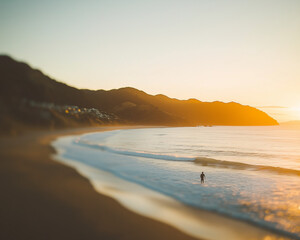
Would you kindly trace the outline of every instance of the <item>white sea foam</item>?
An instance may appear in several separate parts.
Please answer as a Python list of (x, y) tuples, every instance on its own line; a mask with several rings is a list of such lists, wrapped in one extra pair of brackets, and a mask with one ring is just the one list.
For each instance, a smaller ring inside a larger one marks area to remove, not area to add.
[(221, 168), (242, 169), (249, 169), (259, 171), (267, 171), (279, 174), (297, 175), (300, 176), (300, 170), (291, 169), (287, 168), (277, 167), (262, 165), (252, 164), (248, 164), (240, 162), (227, 161), (221, 160), (205, 157), (178, 157), (173, 155), (157, 154), (143, 152), (139, 152), (114, 149), (110, 147), (104, 145), (92, 143), (83, 140), (81, 141), (79, 140), (75, 143), (85, 146), (116, 154), (123, 155), (138, 157), (149, 158), (161, 160), (176, 161), (192, 161), (197, 164), (204, 166), (217, 167)]
[[(295, 142), (300, 134), (281, 132), (269, 132), (269, 128), (230, 128), (209, 128), (209, 130), (202, 128), (175, 128), (126, 130), (83, 135), (76, 138), (71, 138), (66, 144), (62, 141), (57, 146), (65, 150), (59, 156), (71, 160), (75, 163), (83, 164), (91, 169), (105, 171), (116, 177), (162, 194), (183, 204), (198, 209), (202, 209), (247, 222), (296, 239), (300, 239), (299, 180), (297, 164), (299, 151)], [(199, 181), (199, 174), (202, 170), (206, 173), (206, 183), (201, 185)], [(277, 152), (279, 156), (288, 156), (287, 148), (292, 153), (286, 158), (276, 157)], [(228, 136), (235, 139), (230, 147)], [(235, 152), (252, 153), (244, 156)], [(227, 156), (223, 156), (222, 152), (228, 152)], [(207, 152), (214, 153), (207, 156)]]
[(66, 137), (58, 139), (51, 145), (56, 149), (57, 154), (53, 156), (56, 160), (74, 168), (81, 174), (89, 179), (94, 187), (99, 193), (112, 197), (127, 208), (137, 213), (166, 223), (179, 229), (187, 234), (198, 238), (215, 240), (224, 239), (238, 240), (243, 239), (248, 240), (266, 240), (279, 240), (289, 239), (274, 234), (269, 231), (258, 228), (247, 223), (228, 218), (214, 213), (198, 209), (188, 207), (173, 199), (160, 193), (144, 187), (135, 183), (126, 181), (108, 172), (95, 168), (90, 167), (80, 162), (64, 157), (65, 150), (64, 146), (69, 143), (73, 142), (72, 137)]
[(114, 149), (110, 147), (104, 145), (98, 144), (90, 143), (83, 141), (76, 141), (77, 144), (79, 144), (105, 151), (112, 153), (123, 155), (133, 156), (138, 157), (150, 158), (157, 159), (175, 161), (193, 161), (196, 159), (192, 157), (180, 157), (169, 155), (159, 154), (155, 154), (143, 152), (131, 151), (122, 150)]

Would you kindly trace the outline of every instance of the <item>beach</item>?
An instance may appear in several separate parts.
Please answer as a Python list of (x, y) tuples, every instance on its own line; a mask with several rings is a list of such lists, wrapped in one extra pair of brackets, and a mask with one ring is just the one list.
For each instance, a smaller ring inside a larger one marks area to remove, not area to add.
[[(127, 208), (139, 214), (168, 224), (196, 238), (219, 240), (220, 238), (234, 240), (245, 239), (298, 239), (299, 228), (298, 183), (297, 157), (299, 153), (297, 142), (299, 132), (293, 128), (279, 127), (233, 127), (219, 126), (211, 128), (200, 127), (196, 128), (178, 127), (159, 128), (155, 127), (147, 128), (142, 127), (61, 137), (52, 142), (52, 146), (57, 150), (54, 159), (75, 169), (89, 180), (97, 192), (113, 198)], [(200, 183), (199, 175), (203, 170), (207, 177), (204, 184)]]
[(300, 240), (300, 50), (299, 45), (300, 1), (169, 1), (30, 1), (1, 1), (0, 96), (0, 240), (190, 240)]
[[(265, 223), (255, 222), (257, 218), (246, 218), (245, 212), (238, 212), (239, 206), (251, 206), (249, 195), (236, 195), (235, 190), (241, 187), (231, 182), (229, 186), (227, 181), (238, 175), (241, 186), (249, 185), (249, 194), (265, 190), (261, 181), (258, 188), (251, 182), (255, 173), (247, 170), (248, 166), (229, 162), (233, 167), (222, 166), (223, 162), (210, 161), (211, 167), (207, 165), (208, 158), (202, 163), (200, 158), (193, 160), (179, 155), (175, 156), (150, 153), (130, 150), (130, 145), (140, 149), (144, 147), (164, 152), (157, 144), (164, 146), (156, 139), (164, 137), (164, 141), (175, 133), (183, 137), (187, 134), (187, 139), (191, 139), (190, 130), (196, 134), (198, 130), (209, 140), (209, 134), (214, 132), (213, 139), (219, 139), (225, 130), (227, 136), (228, 128), (205, 128), (201, 129), (185, 128), (157, 128), (141, 126), (108, 126), (103, 127), (48, 131), (37, 131), (18, 136), (1, 137), (0, 143), (2, 204), (0, 210), (1, 239), (176, 239), (226, 239), (269, 240), (298, 239), (297, 236), (283, 230), (268, 227)], [(203, 185), (196, 180), (199, 170), (204, 168), (210, 179)], [(262, 200), (261, 204), (268, 209), (278, 209), (278, 214), (282, 215), (280, 203), (273, 207)], [(103, 141), (110, 146), (125, 144), (125, 151), (120, 148), (113, 149), (99, 143)], [(294, 213), (290, 212), (286, 218), (291, 219), (298, 214), (296, 209)], [(249, 130), (245, 128), (235, 130), (241, 133)], [(249, 208), (251, 216), (256, 211)], [(267, 180), (267, 188), (273, 187)], [(290, 201), (298, 197), (291, 195)], [(296, 225), (290, 230), (298, 230)], [(276, 173), (267, 169), (271, 175)], [(258, 192), (263, 199), (267, 197)], [(182, 145), (186, 154), (186, 145)], [(150, 140), (152, 136), (155, 146)], [(230, 216), (231, 211), (236, 216)], [(237, 196), (231, 198), (232, 193)], [(221, 134), (217, 138), (216, 133)], [(219, 144), (214, 140), (214, 144)], [(168, 145), (168, 149), (173, 147)]]
[(62, 136), (117, 129), (119, 127), (100, 127), (68, 130), (32, 132), (19, 136), (2, 136), (0, 140), (0, 150), (1, 202), (0, 212), (1, 218), (1, 224), (0, 239), (195, 239), (165, 224), (136, 214), (128, 210), (111, 198), (100, 194), (95, 191), (89, 181), (73, 169), (52, 160), (51, 155), (55, 153), (49, 142)]

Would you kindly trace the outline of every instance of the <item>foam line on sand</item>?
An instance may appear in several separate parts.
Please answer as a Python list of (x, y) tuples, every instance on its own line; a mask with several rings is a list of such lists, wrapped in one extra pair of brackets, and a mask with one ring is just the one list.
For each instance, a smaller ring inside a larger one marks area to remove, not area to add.
[(127, 208), (139, 214), (168, 224), (181, 230), (181, 231), (194, 237), (214, 240), (225, 239), (238, 240), (242, 239), (249, 240), (278, 240), (289, 239), (274, 234), (268, 231), (244, 222), (231, 219), (215, 213), (186, 206), (175, 200), (169, 197), (132, 182), (121, 179), (108, 172), (93, 168), (79, 162), (68, 159), (63, 157), (64, 150), (54, 141), (52, 145), (58, 153), (52, 157), (56, 160), (74, 168), (82, 175), (89, 179), (95, 190), (114, 199)]

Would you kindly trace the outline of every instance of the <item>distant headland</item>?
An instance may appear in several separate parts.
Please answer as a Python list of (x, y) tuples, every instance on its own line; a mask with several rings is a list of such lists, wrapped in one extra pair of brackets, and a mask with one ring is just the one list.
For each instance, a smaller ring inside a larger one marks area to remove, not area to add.
[(52, 79), (38, 70), (31, 68), (28, 64), (16, 61), (8, 56), (0, 55), (0, 75), (1, 89), (0, 102), (1, 114), (0, 119), (1, 133), (16, 134), (27, 129), (52, 129), (68, 127), (89, 126), (108, 124), (146, 125), (175, 126), (195, 126), (204, 125), (209, 126), (216, 125), (239, 126), (270, 125), (278, 125), (277, 121), (264, 112), (252, 107), (233, 102), (228, 103), (218, 102), (202, 102), (196, 99), (180, 100), (161, 95), (150, 95), (140, 90), (128, 87), (106, 91), (102, 90), (95, 90), (78, 89)]

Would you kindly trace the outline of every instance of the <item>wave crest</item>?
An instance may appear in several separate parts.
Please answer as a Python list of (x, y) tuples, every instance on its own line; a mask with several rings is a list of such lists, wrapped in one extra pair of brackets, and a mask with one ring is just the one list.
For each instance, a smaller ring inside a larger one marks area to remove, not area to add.
[(91, 143), (81, 140), (75, 143), (78, 144), (89, 147), (112, 153), (116, 154), (136, 157), (140, 157), (154, 159), (172, 161), (194, 162), (196, 164), (204, 166), (219, 168), (226, 168), (242, 170), (265, 171), (267, 171), (278, 174), (293, 175), (300, 176), (300, 170), (289, 169), (285, 168), (277, 167), (262, 165), (255, 165), (239, 162), (220, 160), (211, 158), (203, 157), (179, 157), (171, 155), (159, 154), (143, 152), (131, 151), (114, 149), (104, 145), (97, 144)]
[(147, 158), (164, 160), (173, 161), (193, 161), (196, 159), (193, 157), (179, 157), (171, 155), (160, 154), (150, 153), (145, 152), (131, 151), (115, 149), (111, 148), (107, 146), (98, 144), (90, 143), (83, 141), (79, 141), (75, 143), (85, 146), (86, 146), (104, 151), (121, 155), (125, 155), (130, 156)]
[(265, 171), (274, 172), (278, 174), (287, 174), (296, 175), (300, 176), (300, 171), (298, 170), (270, 166), (262, 165), (255, 165), (238, 162), (228, 161), (219, 160), (211, 158), (202, 157), (198, 157), (193, 161), (197, 164), (199, 164), (203, 166), (215, 167), (220, 168), (227, 168), (243, 170), (248, 170), (261, 171), (261, 170)]

